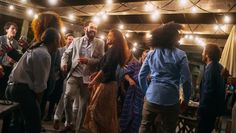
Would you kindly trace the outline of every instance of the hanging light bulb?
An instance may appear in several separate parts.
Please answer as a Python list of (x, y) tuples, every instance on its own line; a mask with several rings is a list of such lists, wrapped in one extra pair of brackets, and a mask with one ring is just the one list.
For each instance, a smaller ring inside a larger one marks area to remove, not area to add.
[(127, 32), (125, 35), (126, 38), (129, 38), (130, 36), (131, 35)]
[(160, 16), (160, 14), (158, 10), (155, 10), (151, 15), (151, 19), (152, 21), (156, 21)]
[(120, 24), (119, 27), (119, 29), (124, 29), (124, 25), (122, 24)]
[(106, 0), (107, 5), (108, 4), (112, 4), (114, 2), (111, 0)]
[(224, 17), (224, 21), (225, 23), (229, 23), (231, 20), (231, 18), (229, 16), (225, 15)]
[(95, 24), (99, 25), (101, 21), (99, 17), (98, 16), (94, 16), (92, 20)]
[(48, 3), (53, 6), (57, 4), (58, 2), (58, 0), (48, 0)]
[(33, 16), (34, 12), (32, 9), (27, 9), (27, 13), (29, 16)]
[(62, 27), (61, 32), (64, 33), (68, 30), (67, 29), (66, 27)]
[(9, 5), (9, 9), (12, 10), (16, 9), (15, 8), (13, 5)]
[(132, 49), (133, 53), (134, 52), (137, 50), (134, 46)]
[(187, 0), (178, 0), (180, 1), (180, 5), (183, 6), (187, 4)]
[(192, 14), (193, 13), (196, 13), (197, 11), (197, 7), (193, 6), (191, 9)]
[(74, 14), (69, 14), (68, 18), (72, 21), (75, 21), (75, 17)]

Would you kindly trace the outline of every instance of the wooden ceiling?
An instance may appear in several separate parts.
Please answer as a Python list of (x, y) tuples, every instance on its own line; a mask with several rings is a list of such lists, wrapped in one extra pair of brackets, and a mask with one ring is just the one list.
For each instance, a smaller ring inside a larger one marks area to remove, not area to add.
[[(29, 0), (25, 3), (22, 3), (21, 0), (0, 0), (0, 10), (1, 14), (9, 15), (25, 19), (31, 19), (25, 13), (26, 8), (31, 8), (35, 10), (35, 12), (48, 11), (48, 10), (56, 12), (62, 17), (69, 29), (77, 30), (78, 33), (81, 29), (80, 25), (86, 20), (91, 19), (95, 15), (102, 11), (107, 13), (108, 19), (100, 24), (99, 29), (101, 33), (106, 32), (111, 28), (118, 27), (121, 23), (125, 25), (123, 31), (130, 34), (130, 38), (131, 42), (137, 40), (142, 41), (139, 36), (144, 36), (145, 33), (155, 28), (164, 23), (172, 21), (183, 24), (185, 28), (182, 34), (185, 35), (193, 35), (196, 37), (201, 38), (207, 43), (216, 43), (223, 47), (231, 30), (232, 26), (236, 24), (236, 0), (156, 0), (152, 1), (144, 0), (113, 0), (113, 4), (106, 4), (106, 0), (58, 0), (59, 2), (53, 6), (49, 5), (48, 0)], [(154, 6), (160, 14), (160, 18), (156, 21), (151, 21), (150, 16), (153, 12), (146, 11), (144, 7), (148, 4)], [(9, 12), (8, 5), (12, 4), (16, 6), (15, 12)], [(225, 23), (223, 19), (227, 15), (231, 17), (231, 22)], [(196, 42), (185, 39), (184, 44), (191, 44), (195, 45)], [(75, 14), (75, 20), (71, 21), (68, 16), (68, 14)], [(195, 13), (191, 12), (194, 10)]]

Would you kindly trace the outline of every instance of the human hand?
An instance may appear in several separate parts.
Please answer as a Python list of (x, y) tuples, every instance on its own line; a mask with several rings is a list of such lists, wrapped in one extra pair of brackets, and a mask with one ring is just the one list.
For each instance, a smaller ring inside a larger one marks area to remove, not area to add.
[(64, 74), (68, 72), (68, 67), (65, 63), (65, 65), (62, 65), (61, 68), (62, 73)]
[(136, 84), (134, 80), (131, 79), (128, 81), (130, 86), (136, 86)]
[(78, 59), (79, 63), (83, 64), (87, 64), (88, 62), (88, 58), (84, 57), (81, 57)]

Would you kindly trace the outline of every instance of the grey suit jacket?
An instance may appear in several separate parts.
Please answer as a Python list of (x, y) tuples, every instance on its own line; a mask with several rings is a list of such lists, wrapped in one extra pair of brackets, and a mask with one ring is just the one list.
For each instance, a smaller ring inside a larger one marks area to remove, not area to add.
[[(0, 56), (0, 64), (4, 65), (5, 66), (13, 66), (11, 65), (10, 65), (9, 61), (7, 59), (7, 53), (6, 53), (2, 56)], [(2, 45), (7, 45), (7, 36), (5, 35), (1, 36), (0, 37), (0, 51), (2, 49)], [(21, 46), (20, 48), (18, 44), (18, 43), (14, 38), (13, 41), (12, 47), (18, 51), (20, 51)]]
[[(101, 58), (104, 54), (104, 43), (102, 40), (95, 38), (94, 39), (91, 45), (91, 54), (89, 58), (88, 56), (88, 63), (84, 69), (83, 74), (83, 79), (88, 78), (92, 73), (96, 71), (96, 64), (97, 66)], [(81, 45), (85, 36), (81, 37), (75, 38), (71, 45), (69, 46), (63, 54), (61, 61), (61, 66), (65, 65), (69, 62), (71, 58), (72, 62), (70, 70), (67, 76), (67, 80), (70, 77), (77, 66), (78, 64), (78, 60), (80, 57), (79, 52), (80, 54), (81, 46)]]

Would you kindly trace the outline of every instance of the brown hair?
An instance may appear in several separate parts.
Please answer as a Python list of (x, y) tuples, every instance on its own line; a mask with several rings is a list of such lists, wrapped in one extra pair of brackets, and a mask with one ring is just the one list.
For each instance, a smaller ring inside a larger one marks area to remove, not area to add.
[[(54, 28), (59, 31), (62, 29), (63, 25), (63, 23), (60, 16), (57, 14), (53, 12), (43, 12), (38, 15), (38, 18), (34, 18), (31, 25), (32, 25), (32, 29), (34, 34), (34, 41), (39, 42), (43, 32), (48, 28)], [(64, 46), (65, 45), (65, 41), (63, 37), (62, 39), (61, 37), (60, 46)], [(61, 36), (64, 36), (63, 33), (60, 32)]]
[(214, 61), (218, 62), (220, 60), (221, 56), (221, 51), (219, 47), (215, 44), (207, 44), (205, 47), (205, 49), (206, 53), (211, 60)]
[(18, 29), (18, 27), (16, 23), (12, 22), (7, 22), (4, 26), (4, 32), (6, 32), (6, 30), (10, 28), (11, 24), (12, 25), (16, 28), (17, 31)]

